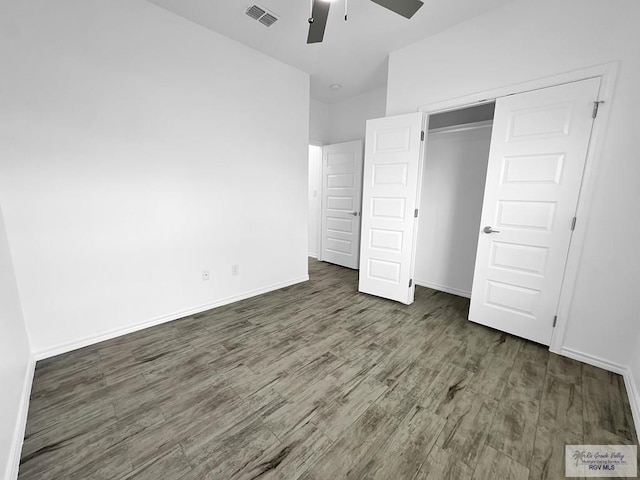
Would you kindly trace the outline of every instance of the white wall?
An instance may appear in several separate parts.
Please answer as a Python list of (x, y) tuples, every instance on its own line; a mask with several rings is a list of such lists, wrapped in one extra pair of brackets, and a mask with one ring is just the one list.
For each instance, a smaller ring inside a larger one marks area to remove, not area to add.
[(491, 137), (491, 125), (465, 130), (445, 130), (438, 133), (429, 132), (427, 139), (427, 153), (424, 165), (420, 203), (420, 217), (417, 240), (415, 267), (415, 284), (465, 296), (470, 296), (474, 270), (479, 228)]
[(329, 105), (314, 99), (310, 99), (310, 111), (309, 134), (309, 143), (312, 145), (321, 146), (330, 143), (329, 122), (330, 109)]
[(0, 404), (0, 473), (7, 479), (17, 477), (16, 461), (20, 445), (15, 440), (23, 435), (22, 423), (23, 417), (26, 413), (26, 403), (22, 403), (28, 396), (28, 391), (24, 390), (30, 386), (31, 371), (31, 352), (23, 319), (21, 305), (2, 213), (0, 209), (0, 384), (2, 388)]
[(364, 140), (366, 128), (366, 120), (385, 116), (386, 102), (386, 88), (379, 88), (348, 99), (337, 103), (333, 103), (329, 105), (329, 139), (331, 144), (357, 140)]
[(587, 231), (565, 339), (564, 347), (612, 366), (628, 366), (636, 346), (637, 300), (631, 292), (640, 292), (640, 256), (637, 249), (640, 244), (640, 187), (639, 136), (632, 133), (640, 131), (640, 91), (637, 86), (640, 75), (640, 30), (636, 24), (640, 15), (640, 2), (633, 0), (590, 0), (536, 1), (517, 0), (512, 3), (391, 54), (390, 58), (387, 109), (389, 115), (414, 111), (419, 106), (608, 62), (619, 61), (619, 70), (613, 99), (603, 107), (611, 110), (589, 216), (578, 220)]
[(317, 146), (309, 146), (309, 173), (308, 196), (308, 255), (317, 258), (319, 253), (320, 244), (321, 212), (322, 184), (321, 169), (322, 171), (322, 148)]
[[(2, 69), (0, 96), (0, 193), (26, 323), (34, 351), (39, 357), (151, 322), (160, 321), (256, 292), (307, 278), (307, 183), (309, 124), (309, 79), (308, 75), (140, 0), (31, 0), (3, 2), (0, 8), (0, 62)], [(240, 264), (240, 276), (231, 276), (231, 264)], [(209, 269), (211, 281), (202, 281), (202, 270)]]
[(335, 103), (327, 104), (314, 99), (310, 99), (310, 125), (309, 144), (321, 146), (355, 140), (365, 140), (366, 120), (385, 116), (386, 102), (386, 86)]

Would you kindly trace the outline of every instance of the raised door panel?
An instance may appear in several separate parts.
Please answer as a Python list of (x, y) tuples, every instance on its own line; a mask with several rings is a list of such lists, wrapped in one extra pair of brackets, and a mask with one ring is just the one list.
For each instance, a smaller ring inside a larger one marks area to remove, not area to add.
[[(576, 210), (592, 125), (591, 109), (599, 91), (599, 79), (592, 79), (497, 99), (473, 285), (469, 319), (544, 344), (549, 345), (571, 237), (572, 220)], [(485, 227), (492, 227), (490, 233), (485, 233)]]
[(360, 291), (409, 304), (413, 301), (414, 286), (409, 284), (413, 271), (413, 264), (416, 221), (413, 214), (417, 204), (422, 153), (421, 136), (423, 117), (421, 112), (367, 121), (363, 190), (363, 205), (361, 259), (359, 287)]
[(356, 141), (332, 145), (323, 147), (323, 184), (321, 240), (321, 260), (350, 268), (358, 268), (360, 244), (360, 218), (362, 171), (362, 141)]

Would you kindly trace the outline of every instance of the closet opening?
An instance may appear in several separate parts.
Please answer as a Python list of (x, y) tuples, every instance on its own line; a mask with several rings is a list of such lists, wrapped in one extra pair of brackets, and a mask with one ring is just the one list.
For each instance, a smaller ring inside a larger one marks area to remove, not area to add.
[(471, 294), (488, 162), (495, 102), (429, 115), (425, 157), (423, 167), (419, 209), (420, 215), (416, 245), (414, 282), (418, 285), (469, 298)]

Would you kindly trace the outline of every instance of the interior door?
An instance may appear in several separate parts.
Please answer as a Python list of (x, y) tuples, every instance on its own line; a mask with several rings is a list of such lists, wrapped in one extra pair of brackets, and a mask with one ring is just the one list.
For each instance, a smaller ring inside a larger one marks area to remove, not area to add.
[(546, 345), (550, 343), (573, 226), (593, 121), (592, 115), (594, 103), (598, 97), (600, 78), (595, 78), (497, 99), (495, 113), (469, 314), (470, 320)]
[(362, 239), (360, 264), (359, 291), (409, 304), (413, 303), (415, 287), (412, 280), (414, 264), (414, 249), (417, 226), (416, 214), (419, 201), (422, 161), (423, 113), (417, 112), (409, 114), (371, 120), (367, 121), (366, 134), (363, 192)]
[(325, 146), (322, 150), (322, 173), (323, 180), (322, 195), (322, 217), (321, 260), (354, 269), (358, 268), (360, 245), (360, 228), (362, 193), (363, 147), (361, 140)]

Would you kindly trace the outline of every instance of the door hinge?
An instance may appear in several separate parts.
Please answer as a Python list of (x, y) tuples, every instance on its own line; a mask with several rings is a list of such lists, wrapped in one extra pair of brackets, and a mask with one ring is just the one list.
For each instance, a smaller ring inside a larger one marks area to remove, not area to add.
[(553, 324), (553, 328), (555, 328), (557, 323), (557, 319), (558, 319), (557, 315), (555, 316), (554, 317)]
[(412, 279), (410, 279), (409, 282), (409, 288), (412, 287), (413, 283)]
[(424, 141), (425, 137), (425, 132), (423, 131), (421, 131), (421, 141)]
[(417, 209), (415, 209), (414, 214), (414, 218), (417, 218), (418, 216), (419, 210)]
[(597, 116), (599, 109), (599, 105), (606, 102), (602, 101), (595, 101), (593, 102), (594, 104), (592, 113), (592, 117), (594, 120)]
[(578, 218), (574, 216), (572, 220), (571, 227), (571, 231), (574, 231), (576, 226), (577, 219)]

